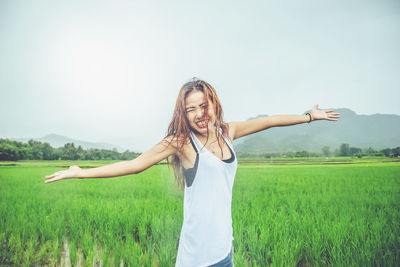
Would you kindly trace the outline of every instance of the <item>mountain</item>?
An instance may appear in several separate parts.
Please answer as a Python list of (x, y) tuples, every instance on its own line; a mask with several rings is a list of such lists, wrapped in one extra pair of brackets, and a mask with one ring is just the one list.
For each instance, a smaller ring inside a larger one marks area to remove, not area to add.
[(276, 127), (245, 137), (239, 142), (235, 142), (235, 148), (237, 152), (253, 153), (299, 151), (303, 150), (319, 152), (323, 146), (328, 146), (333, 150), (338, 147), (343, 143), (348, 143), (351, 147), (366, 148), (371, 147), (375, 149), (393, 148), (400, 146), (400, 116), (387, 114), (359, 115), (349, 109), (335, 109), (335, 112), (341, 113), (341, 117), (338, 122), (322, 121), (318, 121), (285, 127)]
[(65, 136), (54, 134), (50, 134), (40, 138), (18, 138), (12, 139), (17, 141), (26, 142), (32, 139), (36, 141), (45, 142), (49, 143), (52, 147), (61, 147), (65, 145), (63, 144), (70, 143), (74, 143), (76, 147), (81, 146), (85, 149), (92, 148), (104, 149), (111, 150), (115, 148), (120, 152), (126, 150), (118, 146), (106, 143), (90, 142), (83, 141), (70, 138)]

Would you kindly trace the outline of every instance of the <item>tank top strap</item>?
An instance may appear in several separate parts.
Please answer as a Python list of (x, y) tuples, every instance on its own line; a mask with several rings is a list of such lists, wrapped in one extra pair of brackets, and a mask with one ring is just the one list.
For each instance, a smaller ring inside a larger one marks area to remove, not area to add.
[(194, 145), (196, 152), (198, 152), (198, 153), (202, 150), (203, 146), (201, 143), (192, 131), (190, 133), (190, 137), (192, 141), (193, 146)]
[(226, 136), (223, 134), (222, 128), (219, 129), (221, 135), (224, 139), (227, 144), (233, 153), (234, 150), (233, 147), (233, 144), (232, 144), (230, 139)]

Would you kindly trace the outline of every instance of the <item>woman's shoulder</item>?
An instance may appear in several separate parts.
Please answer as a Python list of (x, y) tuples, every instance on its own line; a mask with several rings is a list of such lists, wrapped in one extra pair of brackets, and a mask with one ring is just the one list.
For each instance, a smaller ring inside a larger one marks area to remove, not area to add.
[(229, 122), (225, 124), (225, 126), (223, 134), (229, 139), (231, 143), (233, 143), (235, 130), (236, 125), (235, 122)]
[(182, 150), (184, 147), (184, 146), (189, 144), (190, 142), (189, 138), (187, 137), (179, 136), (179, 137), (175, 135), (169, 135), (165, 137), (164, 138), (161, 142), (165, 145), (167, 146), (171, 146), (178, 151)]

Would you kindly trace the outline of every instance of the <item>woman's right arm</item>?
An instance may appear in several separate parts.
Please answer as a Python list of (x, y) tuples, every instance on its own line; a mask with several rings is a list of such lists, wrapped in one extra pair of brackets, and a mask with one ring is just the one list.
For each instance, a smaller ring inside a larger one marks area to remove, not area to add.
[(176, 146), (171, 142), (170, 138), (167, 137), (159, 143), (149, 150), (145, 152), (138, 157), (132, 160), (120, 162), (101, 167), (94, 168), (83, 170), (77, 166), (71, 166), (68, 170), (60, 171), (46, 177), (45, 183), (48, 183), (64, 179), (73, 178), (101, 178), (121, 176), (131, 174), (136, 174), (141, 172), (171, 155), (177, 152)]

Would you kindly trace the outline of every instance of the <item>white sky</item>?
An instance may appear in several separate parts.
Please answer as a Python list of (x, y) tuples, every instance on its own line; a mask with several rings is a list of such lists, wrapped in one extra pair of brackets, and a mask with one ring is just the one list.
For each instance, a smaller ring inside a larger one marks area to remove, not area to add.
[(178, 92), (182, 84), (194, 76), (207, 80), (215, 87), (222, 102), (226, 121), (243, 120), (261, 114), (300, 114), (318, 102), (321, 108), (349, 108), (360, 114), (390, 113), (400, 115), (400, 1), (393, 0), (359, 1), (343, 0), (335, 1), (191, 1), (90, 1), (14, 1), (2, 0), (0, 5), (0, 137), (41, 137), (51, 132), (86, 141), (104, 141), (137, 151), (148, 149), (163, 137), (170, 121)]

